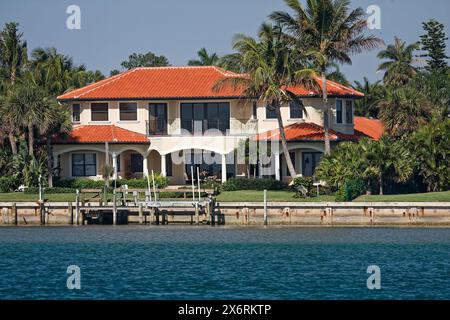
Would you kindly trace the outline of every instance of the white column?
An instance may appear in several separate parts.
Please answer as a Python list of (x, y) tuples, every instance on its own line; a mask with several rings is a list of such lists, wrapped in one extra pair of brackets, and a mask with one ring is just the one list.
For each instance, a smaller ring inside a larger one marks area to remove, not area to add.
[(112, 154), (112, 158), (113, 174), (113, 180), (117, 180), (117, 154), (118, 153), (114, 152)]
[(226, 182), (227, 180), (227, 172), (226, 155), (224, 154), (222, 154), (221, 164), (222, 170), (222, 183)]
[(167, 175), (166, 162), (166, 155), (161, 155), (161, 174), (162, 176), (166, 176)]
[(149, 173), (148, 168), (148, 164), (147, 155), (144, 155), (143, 158), (143, 176), (146, 177), (147, 177)]
[(281, 180), (280, 167), (280, 154), (278, 153), (274, 153), (275, 161), (275, 176), (276, 180), (280, 181)]

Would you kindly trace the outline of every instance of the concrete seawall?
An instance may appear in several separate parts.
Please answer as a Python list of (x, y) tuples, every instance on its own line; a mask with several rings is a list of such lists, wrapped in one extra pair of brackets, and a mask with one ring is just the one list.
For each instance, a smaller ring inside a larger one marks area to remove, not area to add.
[[(267, 204), (267, 225), (335, 226), (415, 226), (450, 226), (450, 202), (392, 203), (303, 203), (296, 202), (292, 203), (282, 203), (272, 202)], [(223, 203), (219, 203), (219, 209), (226, 225), (264, 225), (264, 204), (247, 202), (239, 203)], [(40, 225), (39, 207), (36, 203), (30, 202), (15, 203), (15, 209), (12, 203), (0, 202), (0, 226), (10, 226), (15, 225), (17, 215), (17, 225)], [(69, 203), (46, 203), (46, 225), (69, 225), (75, 209), (75, 203), (72, 203), (72, 213)], [(169, 209), (168, 214), (168, 224), (178, 222), (189, 223), (191, 217), (175, 215)], [(128, 218), (129, 223), (138, 223), (137, 209), (129, 207), (131, 214)]]

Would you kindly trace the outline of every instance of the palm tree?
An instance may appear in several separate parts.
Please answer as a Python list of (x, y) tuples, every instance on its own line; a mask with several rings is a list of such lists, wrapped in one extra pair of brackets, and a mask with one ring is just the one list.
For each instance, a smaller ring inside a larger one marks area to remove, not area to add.
[(379, 194), (384, 195), (384, 187), (386, 178), (389, 177), (397, 182), (405, 182), (413, 175), (414, 162), (408, 150), (401, 141), (393, 141), (386, 135), (377, 141), (371, 141), (365, 153), (362, 155), (367, 163), (367, 167), (364, 176), (373, 176), (378, 180), (379, 188)]
[(380, 111), (379, 115), (384, 125), (387, 134), (396, 139), (407, 138), (421, 126), (429, 122), (432, 116), (433, 108), (430, 102), (415, 87), (409, 86), (399, 88), (387, 88), (386, 96), (380, 103)]
[(384, 62), (379, 66), (378, 70), (385, 71), (384, 80), (385, 84), (398, 85), (406, 85), (417, 73), (417, 69), (414, 65), (414, 57), (413, 53), (420, 48), (419, 42), (408, 45), (399, 38), (395, 37), (395, 43), (387, 46), (387, 48), (378, 53), (378, 58), (388, 60)]
[(215, 53), (209, 54), (205, 48), (201, 48), (197, 53), (199, 59), (197, 60), (190, 60), (188, 63), (189, 66), (214, 66), (218, 64), (219, 60), (219, 56)]
[(10, 116), (16, 124), (20, 124), (28, 130), (28, 150), (30, 157), (34, 156), (34, 129), (41, 124), (42, 115), (47, 102), (45, 92), (39, 87), (28, 81), (16, 84), (11, 96), (10, 96), (8, 104), (10, 112)]
[(325, 153), (330, 155), (331, 151), (329, 132), (330, 107), (328, 103), (327, 80), (326, 74), (328, 65), (333, 62), (351, 64), (351, 54), (358, 53), (375, 48), (382, 44), (382, 40), (372, 35), (366, 35), (367, 23), (364, 10), (360, 8), (350, 10), (350, 0), (308, 0), (305, 7), (297, 0), (284, 0), (295, 14), (279, 11), (273, 12), (269, 17), (286, 28), (285, 37), (302, 53), (314, 50), (312, 55), (315, 67), (322, 79), (322, 93), (324, 105), (324, 114), (323, 118), (325, 137)]
[(291, 177), (295, 178), (296, 174), (287, 146), (285, 133), (280, 111), (280, 107), (284, 104), (294, 101), (302, 105), (298, 98), (289, 88), (298, 84), (304, 84), (311, 87), (311, 79), (315, 76), (315, 72), (311, 69), (302, 68), (300, 63), (301, 59), (297, 56), (298, 52), (291, 50), (287, 44), (283, 39), (281, 29), (268, 24), (263, 24), (260, 30), (258, 40), (248, 36), (242, 35), (235, 36), (233, 47), (237, 52), (235, 56), (240, 69), (247, 73), (224, 78), (214, 88), (219, 91), (224, 86), (231, 84), (234, 88), (238, 88), (243, 90), (243, 99), (261, 101), (276, 112), (283, 151)]
[[(27, 62), (27, 43), (22, 40), (23, 33), (18, 32), (18, 23), (13, 22), (9, 23), (6, 23), (4, 28), (0, 33), (0, 68), (4, 75), (3, 88), (1, 92), (3, 97), (8, 95), (17, 78), (20, 76)], [(18, 153), (16, 137), (17, 129), (14, 124), (9, 120), (13, 120), (8, 115), (8, 110), (4, 99), (0, 106), (3, 110), (2, 124), (3, 128), (6, 132), (10, 142), (12, 152), (15, 156)]]
[(384, 88), (381, 84), (381, 81), (377, 81), (371, 84), (367, 77), (364, 77), (362, 82), (355, 81), (354, 89), (360, 92), (364, 93), (364, 97), (355, 101), (355, 113), (358, 115), (367, 117), (378, 118), (379, 110), (378, 106), (381, 100), (384, 95)]

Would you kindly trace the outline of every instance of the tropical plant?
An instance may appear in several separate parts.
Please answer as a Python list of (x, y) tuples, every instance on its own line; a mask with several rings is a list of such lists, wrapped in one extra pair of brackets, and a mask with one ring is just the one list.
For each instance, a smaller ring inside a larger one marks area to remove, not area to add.
[(386, 84), (398, 86), (405, 85), (417, 74), (417, 68), (415, 65), (416, 61), (414, 57), (414, 52), (420, 48), (419, 44), (418, 42), (408, 45), (399, 38), (395, 37), (395, 43), (388, 45), (386, 49), (379, 52), (377, 57), (380, 59), (389, 60), (380, 64), (378, 68), (379, 71), (384, 71), (384, 81)]
[(308, 0), (305, 7), (299, 0), (285, 0), (286, 4), (290, 7), (294, 14), (292, 15), (286, 12), (277, 11), (269, 15), (271, 19), (285, 28), (285, 38), (300, 52), (302, 57), (306, 53), (311, 56), (315, 67), (322, 79), (322, 92), (324, 107), (324, 113), (323, 117), (325, 137), (325, 154), (331, 154), (329, 130), (330, 107), (328, 103), (327, 76), (326, 77), (327, 67), (332, 63), (351, 63), (351, 54), (358, 53), (375, 48), (382, 44), (382, 40), (372, 35), (366, 35), (367, 27), (367, 22), (364, 11), (361, 7), (350, 11), (350, 0)]
[(127, 61), (122, 61), (121, 66), (128, 70), (139, 67), (164, 67), (170, 65), (169, 61), (164, 55), (158, 56), (151, 52), (149, 52), (145, 54), (140, 54), (134, 53), (129, 56)]
[(355, 114), (361, 116), (374, 118), (378, 118), (379, 114), (379, 105), (385, 93), (385, 89), (380, 80), (373, 83), (370, 83), (367, 77), (363, 77), (363, 82), (355, 81), (354, 89), (358, 91), (364, 93), (364, 98), (355, 100)]
[(422, 176), (424, 181), (427, 185), (428, 191), (442, 191), (449, 190), (450, 186), (450, 118), (442, 121), (436, 121), (422, 127), (412, 136), (410, 147), (412, 155), (416, 161), (419, 175)]
[(423, 23), (423, 27), (425, 34), (420, 37), (421, 39), (420, 44), (421, 42), (422, 50), (426, 52), (420, 56), (427, 58), (427, 63), (426, 70), (433, 73), (444, 73), (447, 71), (448, 65), (446, 60), (449, 58), (446, 54), (446, 42), (448, 38), (445, 33), (445, 29), (444, 25), (436, 20), (432, 19), (428, 21)]
[(380, 103), (380, 110), (379, 115), (384, 125), (386, 132), (392, 137), (396, 139), (407, 137), (418, 129), (422, 125), (427, 123), (431, 120), (433, 108), (431, 104), (419, 90), (413, 86), (406, 86), (401, 88), (387, 87), (386, 96)]
[(280, 134), (282, 148), (291, 177), (295, 178), (296, 174), (287, 146), (285, 132), (280, 110), (281, 106), (294, 101), (302, 105), (298, 98), (289, 88), (298, 84), (304, 84), (308, 86), (312, 86), (311, 79), (315, 76), (315, 72), (311, 69), (304, 68), (301, 64), (301, 60), (298, 56), (298, 52), (291, 50), (287, 44), (283, 39), (280, 28), (269, 24), (263, 24), (261, 27), (258, 40), (248, 36), (242, 35), (236, 35), (233, 47), (239, 55), (239, 68), (247, 73), (231, 77), (225, 77), (217, 83), (214, 89), (219, 91), (225, 87), (230, 85), (237, 89), (241, 89), (243, 99), (250, 97), (252, 101), (257, 100), (262, 102), (276, 112)]
[(197, 53), (198, 57), (198, 59), (194, 60), (190, 60), (188, 63), (189, 66), (214, 66), (218, 64), (220, 59), (218, 55), (215, 53), (209, 54), (207, 50), (205, 48), (201, 48)]
[(2, 114), (2, 122), (1, 127), (2, 131), (6, 133), (10, 142), (11, 148), (14, 155), (18, 153), (16, 136), (17, 134), (17, 128), (8, 114), (9, 110), (5, 97), (9, 95), (9, 91), (16, 81), (16, 80), (23, 72), (27, 62), (27, 42), (22, 40), (23, 33), (18, 32), (18, 23), (14, 22), (6, 23), (4, 28), (0, 33), (0, 101), (0, 107)]

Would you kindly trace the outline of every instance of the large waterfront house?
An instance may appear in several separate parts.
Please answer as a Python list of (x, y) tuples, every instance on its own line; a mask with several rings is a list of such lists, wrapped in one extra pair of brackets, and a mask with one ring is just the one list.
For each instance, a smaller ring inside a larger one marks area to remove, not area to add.
[[(242, 102), (241, 92), (231, 87), (220, 90), (213, 89), (216, 83), (225, 77), (232, 77), (237, 75), (216, 67), (162, 67), (158, 68), (137, 68), (59, 96), (58, 100), (71, 106), (73, 129), (67, 136), (56, 138), (53, 142), (54, 166), (59, 168), (61, 178), (74, 178), (78, 177), (101, 178), (104, 164), (108, 161), (116, 168), (115, 176), (125, 178), (147, 176), (152, 170), (168, 177), (171, 185), (184, 185), (190, 178), (191, 168), (195, 166), (223, 181), (231, 177), (245, 177), (248, 173), (246, 165), (235, 161), (235, 149), (251, 136), (259, 141), (278, 140), (278, 125), (274, 111), (257, 101)], [(319, 92), (299, 86), (293, 89), (305, 106), (306, 112), (296, 103), (283, 106), (281, 112), (285, 126), (288, 145), (296, 171), (305, 176), (311, 176), (324, 152), (324, 134), (322, 124), (323, 101)], [(378, 139), (380, 130), (372, 120), (354, 117), (354, 100), (364, 96), (357, 91), (334, 82), (328, 81), (329, 103), (332, 107), (331, 126), (330, 134), (332, 147), (342, 141), (356, 140), (365, 135)], [(277, 151), (272, 158), (271, 166), (273, 170), (271, 174), (265, 174), (260, 163), (256, 176), (270, 175), (277, 179), (288, 179), (287, 169), (282, 152)]]

